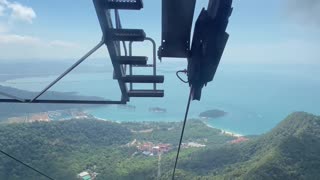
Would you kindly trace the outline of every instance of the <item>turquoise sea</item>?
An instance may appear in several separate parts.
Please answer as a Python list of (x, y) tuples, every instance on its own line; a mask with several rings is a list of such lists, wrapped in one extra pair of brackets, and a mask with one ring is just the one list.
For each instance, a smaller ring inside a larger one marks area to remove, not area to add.
[[(229, 113), (223, 118), (208, 120), (208, 124), (215, 127), (246, 135), (264, 133), (272, 128), (289, 114), (295, 111), (304, 111), (316, 114), (320, 114), (320, 76), (319, 68), (314, 66), (288, 65), (241, 65), (221, 64), (213, 83), (212, 81), (203, 91), (201, 102), (192, 101), (189, 118), (197, 118), (200, 112), (212, 109), (220, 109)], [(165, 98), (132, 98), (129, 104), (135, 106), (135, 109), (126, 108), (115, 105), (103, 106), (91, 109), (87, 109), (87, 111), (97, 117), (110, 120), (119, 121), (181, 121), (183, 118), (189, 91), (188, 85), (181, 82), (175, 77), (175, 71), (184, 68), (186, 63), (179, 61), (167, 62), (159, 64), (159, 74), (165, 75), (165, 83), (158, 88), (165, 90)], [(97, 96), (103, 97), (107, 99), (120, 100), (120, 93), (117, 82), (112, 79), (112, 72), (107, 71), (104, 73), (83, 73), (75, 72), (70, 74), (62, 81), (51, 89), (55, 91), (68, 92), (76, 92), (82, 95)], [(2, 85), (33, 91), (39, 91), (52, 81), (56, 76), (50, 76), (48, 77), (36, 77), (15, 79), (0, 83)], [(160, 113), (148, 112), (151, 107), (158, 107), (167, 109), (167, 113)], [(143, 71), (139, 69), (135, 71), (137, 74)], [(135, 86), (139, 88), (145, 87), (145, 85)]]

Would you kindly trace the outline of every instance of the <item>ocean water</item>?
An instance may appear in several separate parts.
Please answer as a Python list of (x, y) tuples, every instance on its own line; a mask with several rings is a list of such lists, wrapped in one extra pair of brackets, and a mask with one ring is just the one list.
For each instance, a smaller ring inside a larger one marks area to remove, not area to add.
[[(320, 115), (320, 73), (317, 67), (312, 66), (290, 65), (238, 65), (222, 64), (219, 69), (213, 82), (203, 89), (202, 101), (192, 101), (189, 118), (197, 118), (201, 112), (212, 109), (218, 109), (226, 111), (229, 114), (220, 118), (207, 120), (207, 123), (215, 127), (241, 134), (247, 135), (264, 133), (271, 129), (275, 126), (289, 114), (295, 111), (304, 111)], [(160, 64), (158, 74), (165, 75), (165, 84), (159, 85), (159, 89), (165, 89), (165, 98), (132, 98), (128, 104), (137, 107), (132, 109), (116, 105), (101, 106), (96, 108), (87, 108), (88, 112), (100, 118), (117, 121), (182, 121), (186, 107), (189, 90), (188, 85), (183, 83), (176, 78), (175, 71), (185, 67), (185, 63), (178, 61), (177, 62), (165, 63)], [(55, 91), (68, 92), (76, 92), (81, 95), (97, 96), (115, 100), (120, 100), (120, 91), (117, 82), (112, 79), (112, 73), (108, 72), (102, 73), (72, 73), (51, 89)], [(0, 83), (2, 85), (33, 91), (39, 91), (52, 81), (56, 76), (50, 76), (48, 77), (36, 77), (15, 79)], [(158, 107), (167, 109), (167, 113), (155, 113), (148, 110), (153, 107)], [(144, 88), (146, 85), (139, 85), (135, 88)], [(140, 73), (144, 70), (137, 70), (136, 73)]]

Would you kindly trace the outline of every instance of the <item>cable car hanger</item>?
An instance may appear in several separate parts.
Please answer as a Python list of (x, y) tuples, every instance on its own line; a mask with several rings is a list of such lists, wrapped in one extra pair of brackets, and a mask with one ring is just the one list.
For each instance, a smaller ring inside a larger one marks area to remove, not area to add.
[[(159, 57), (165, 57), (188, 58), (188, 66), (186, 70), (177, 71), (177, 75), (180, 80), (186, 83), (189, 83), (190, 88), (190, 92), (183, 123), (174, 166), (172, 176), (172, 180), (174, 180), (182, 142), (187, 119), (191, 101), (196, 100), (200, 101), (202, 88), (207, 85), (207, 83), (213, 80), (229, 36), (226, 30), (233, 9), (232, 6), (232, 0), (209, 0), (207, 11), (203, 8), (196, 22), (192, 41), (191, 48), (189, 48), (189, 40), (191, 29), (193, 14), (195, 6), (195, 0), (191, 1), (179, 0), (162, 0), (162, 44), (159, 50)], [(188, 77), (188, 81), (183, 80), (179, 75), (179, 73), (186, 73)], [(183, 5), (183, 10), (179, 11), (179, 6)], [(187, 17), (182, 19), (181, 17)]]
[[(7, 103), (44, 103), (67, 104), (126, 104), (132, 97), (164, 97), (164, 91), (157, 89), (157, 83), (164, 83), (164, 76), (157, 75), (156, 56), (156, 42), (151, 38), (147, 37), (143, 29), (126, 29), (122, 28), (119, 12), (119, 10), (139, 10), (143, 8), (143, 4), (142, 0), (132, 0), (128, 1), (120, 0), (93, 0), (96, 12), (102, 32), (103, 36), (100, 42), (39, 93), (34, 98), (26, 99), (9, 94), (5, 92), (0, 92), (0, 95), (7, 97), (7, 99), (0, 99), (0, 102)], [(193, 88), (192, 100), (200, 100), (201, 96), (201, 90), (208, 82), (212, 81), (218, 66), (229, 35), (225, 31), (228, 23), (228, 19), (232, 11), (232, 0), (209, 0), (209, 4), (207, 10), (203, 8), (196, 22), (191, 47), (190, 42), (191, 30), (195, 8), (196, 0), (162, 0), (162, 40), (158, 52), (159, 59), (164, 58), (185, 58), (189, 61), (186, 73), (188, 77), (189, 86)], [(117, 80), (121, 91), (121, 99), (117, 101), (101, 100), (53, 100), (39, 99), (42, 95), (84, 61), (96, 51), (104, 45), (107, 47), (114, 70), (114, 79)], [(134, 41), (140, 43), (147, 40), (151, 42), (153, 47), (153, 62), (147, 65), (148, 57), (144, 56), (132, 56), (132, 45)], [(150, 75), (133, 75), (133, 67), (153, 67), (153, 73)], [(133, 89), (134, 83), (149, 83), (153, 84), (153, 89)], [(111, 15), (111, 10), (114, 10), (114, 18), (115, 25), (114, 27)], [(128, 55), (126, 42), (129, 42), (129, 53)], [(120, 52), (123, 48), (123, 53)], [(121, 48), (121, 42), (123, 47)]]
[[(157, 83), (164, 83), (164, 76), (157, 75), (156, 70), (156, 42), (151, 38), (147, 37), (143, 29), (123, 29), (120, 20), (119, 10), (139, 10), (143, 8), (143, 4), (142, 0), (93, 0), (95, 8), (102, 31), (103, 37), (99, 43), (32, 99), (24, 99), (1, 91), (0, 94), (10, 99), (0, 99), (0, 103), (45, 103), (68, 104), (125, 104), (130, 101), (130, 97), (164, 97), (164, 91), (157, 89)], [(229, 37), (226, 30), (232, 11), (232, 0), (209, 0), (207, 9), (203, 8), (196, 21), (191, 45), (191, 31), (196, 2), (196, 0), (162, 0), (162, 38), (161, 45), (158, 50), (158, 55), (159, 59), (164, 58), (186, 58), (188, 61), (188, 66), (186, 70), (177, 71), (177, 77), (182, 81), (189, 84), (190, 92), (184, 119), (176, 157), (172, 175), (172, 179), (175, 179), (175, 172), (177, 165), (187, 119), (191, 101), (196, 100), (200, 101), (202, 88), (209, 82), (213, 80)], [(73, 100), (41, 100), (37, 99), (96, 51), (104, 45), (107, 47), (114, 70), (114, 79), (118, 81), (122, 96), (119, 101)], [(147, 64), (148, 57), (144, 56), (132, 56), (132, 46), (133, 42), (142, 42), (146, 40), (150, 41), (153, 46), (153, 64)], [(133, 75), (133, 67), (153, 67), (153, 71), (152, 75)], [(133, 83), (149, 83), (153, 84), (153, 89), (133, 89)], [(187, 81), (180, 77), (179, 73), (185, 73), (188, 77)], [(111, 16), (111, 10), (114, 10), (115, 20), (115, 28)], [(129, 42), (129, 55), (127, 51), (126, 42)], [(122, 43), (124, 54), (121, 54), (121, 43)], [(127, 72), (127, 66), (129, 66), (129, 75)]]

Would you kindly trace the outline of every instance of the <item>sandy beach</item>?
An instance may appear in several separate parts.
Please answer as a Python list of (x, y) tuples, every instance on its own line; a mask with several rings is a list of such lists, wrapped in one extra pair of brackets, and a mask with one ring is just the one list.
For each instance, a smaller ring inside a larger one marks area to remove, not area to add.
[(238, 137), (236, 138), (240, 137), (243, 137), (244, 135), (237, 133), (227, 130), (219, 128), (213, 127), (215, 126), (210, 125), (203, 121), (201, 121), (205, 124), (207, 125), (205, 126), (209, 126), (208, 127), (221, 130), (221, 134), (228, 135), (234, 137)]

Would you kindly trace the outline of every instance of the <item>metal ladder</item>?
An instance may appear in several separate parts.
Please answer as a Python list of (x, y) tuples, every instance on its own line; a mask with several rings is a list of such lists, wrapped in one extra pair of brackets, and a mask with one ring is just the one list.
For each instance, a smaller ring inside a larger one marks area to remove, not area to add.
[[(99, 43), (77, 61), (34, 97), (30, 99), (26, 99), (11, 95), (4, 92), (0, 92), (0, 96), (6, 97), (6, 99), (0, 97), (0, 103), (43, 103), (66, 104), (125, 104), (130, 101), (130, 97), (164, 97), (164, 90), (158, 90), (156, 84), (164, 82), (164, 76), (157, 75), (156, 70), (156, 45), (153, 39), (146, 37), (145, 32), (141, 29), (124, 29), (122, 28), (118, 10), (139, 10), (143, 8), (142, 0), (93, 0), (100, 25), (103, 33), (103, 37)], [(39, 98), (52, 87), (79, 65), (100, 48), (104, 45), (106, 45), (109, 53), (114, 70), (114, 77), (118, 82), (122, 94), (121, 99), (116, 101), (110, 100), (67, 100), (63, 99), (58, 100), (40, 99)], [(146, 40), (151, 41), (153, 46), (153, 64), (147, 64), (148, 57), (143, 56), (132, 56), (132, 43), (145, 41)], [(133, 75), (133, 67), (153, 67), (153, 75)], [(153, 89), (133, 89), (133, 83), (146, 83), (153, 84)], [(114, 27), (110, 12), (113, 9), (115, 13), (115, 21), (116, 27)], [(130, 49), (129, 56), (126, 47), (126, 42), (129, 42)], [(121, 54), (121, 42), (123, 45), (124, 55)], [(130, 69), (128, 76), (127, 74), (127, 65)], [(131, 85), (129, 91), (128, 89), (127, 84)]]
[[(143, 4), (142, 0), (93, 0), (103, 34), (106, 46), (107, 46), (114, 69), (114, 79), (118, 80), (119, 85), (122, 93), (122, 101), (128, 102), (131, 97), (164, 97), (164, 90), (158, 90), (156, 84), (164, 82), (164, 76), (157, 75), (156, 70), (156, 45), (154, 40), (146, 36), (146, 33), (141, 29), (124, 29), (122, 28), (118, 9), (119, 10), (139, 10), (143, 8)], [(144, 41), (150, 41), (153, 46), (153, 62), (148, 65), (148, 57), (144, 56), (132, 56), (132, 46), (133, 42), (142, 42)], [(132, 69), (136, 67), (153, 67), (153, 75), (134, 75)], [(132, 85), (136, 83), (146, 83), (153, 84), (153, 89), (134, 89)], [(114, 10), (115, 14), (115, 28), (113, 25), (110, 10)], [(127, 53), (126, 42), (129, 42), (129, 54)], [(124, 54), (121, 53), (121, 42), (124, 50)], [(129, 74), (127, 74), (127, 66), (129, 66)], [(127, 84), (131, 87), (128, 89)]]

